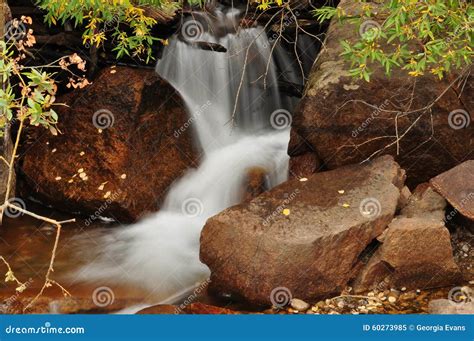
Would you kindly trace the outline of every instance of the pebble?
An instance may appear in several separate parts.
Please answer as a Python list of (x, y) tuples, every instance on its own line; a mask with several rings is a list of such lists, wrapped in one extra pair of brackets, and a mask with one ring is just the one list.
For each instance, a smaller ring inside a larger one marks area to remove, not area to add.
[(62, 179), (63, 178), (59, 176), (54, 179), (57, 181), (58, 181)]
[(462, 251), (467, 252), (469, 251), (469, 246), (466, 244), (464, 244), (462, 248)]
[(306, 302), (302, 300), (295, 298), (291, 300), (290, 304), (292, 308), (298, 311), (305, 311), (309, 309), (310, 307), (310, 305)]
[(396, 298), (393, 296), (389, 296), (388, 299), (389, 302), (392, 303), (396, 302)]
[(126, 179), (127, 175), (126, 174), (122, 174), (121, 177), (121, 179)]

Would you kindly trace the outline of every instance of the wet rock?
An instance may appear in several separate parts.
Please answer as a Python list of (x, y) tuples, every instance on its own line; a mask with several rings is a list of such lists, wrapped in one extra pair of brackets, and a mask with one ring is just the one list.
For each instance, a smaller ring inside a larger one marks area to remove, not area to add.
[(30, 132), (29, 142), (24, 145), (23, 171), (26, 184), (25, 195), (34, 197), (61, 210), (86, 214), (93, 220), (99, 215), (114, 218), (122, 222), (130, 222), (149, 212), (158, 210), (169, 186), (189, 168), (196, 165), (197, 158), (192, 145), (191, 131), (183, 101), (173, 87), (163, 80), (152, 70), (119, 67), (104, 69), (91, 86), (58, 99), (59, 103), (66, 102), (71, 108), (59, 107), (59, 128), (62, 133), (56, 136), (35, 129)]
[(243, 196), (243, 200), (246, 201), (250, 200), (264, 192), (270, 187), (268, 183), (267, 178), (268, 171), (262, 168), (258, 168), (253, 168), (248, 171), (246, 181), (247, 184), (245, 192)]
[(458, 267), (454, 261), (449, 232), (442, 221), (434, 217), (423, 216), (414, 218), (402, 217), (396, 217), (385, 232), (382, 240), (382, 244), (373, 255), (365, 267), (358, 275), (354, 283), (354, 291), (360, 292), (379, 287), (381, 282), (391, 287), (410, 289), (423, 288), (434, 288), (458, 283), (462, 278)]
[(302, 300), (295, 298), (291, 300), (290, 304), (292, 308), (300, 312), (303, 312), (309, 309), (310, 307), (310, 305), (306, 302)]
[(314, 154), (303, 154), (303, 155), (292, 157), (290, 160), (290, 179), (295, 179), (308, 176), (316, 172), (320, 169), (320, 164), (317, 158)]
[(211, 289), (219, 293), (233, 294), (252, 302), (271, 305), (275, 302), (288, 304), (293, 296), (304, 300), (341, 291), (351, 277), (351, 271), (359, 256), (375, 237), (380, 235), (394, 216), (404, 179), (404, 172), (388, 155), (367, 164), (344, 167), (337, 170), (313, 174), (306, 181), (290, 180), (250, 201), (227, 209), (207, 221), (201, 236), (200, 259), (211, 268)]
[[(472, 126), (474, 117), (467, 117), (474, 112), (474, 75), (467, 76), (466, 81), (449, 87), (459, 75), (454, 69), (446, 79), (440, 80), (428, 73), (416, 78), (410, 77), (407, 71), (394, 69), (390, 77), (386, 76), (382, 67), (373, 65), (374, 73), (369, 82), (351, 77), (348, 72), (352, 67), (339, 56), (343, 49), (339, 43), (345, 39), (350, 43), (360, 39), (359, 29), (346, 22), (342, 25), (335, 18), (330, 25), (325, 46), (311, 72), (305, 89), (304, 96), (293, 115), (292, 134), (288, 152), (291, 157), (299, 157), (303, 154), (315, 154), (327, 168), (334, 169), (344, 165), (358, 163), (380, 153), (393, 155), (398, 163), (407, 171), (407, 182), (411, 188), (459, 164), (460, 160), (465, 160), (474, 148), (474, 130)], [(342, 0), (338, 5), (345, 13), (357, 15), (364, 4), (347, 0)], [(471, 124), (465, 127), (456, 125), (455, 116), (459, 119), (471, 120)], [(375, 20), (381, 23), (385, 19), (376, 17)], [(419, 110), (429, 105), (430, 110)], [(404, 136), (397, 142), (397, 136)], [(370, 6), (377, 5), (372, 1)]]
[(429, 306), (429, 313), (432, 314), (474, 314), (474, 302), (456, 303), (447, 299), (438, 299), (436, 300), (430, 301)]
[(157, 305), (145, 308), (137, 312), (136, 314), (179, 314), (179, 309), (177, 306), (173, 305), (159, 304), (161, 305)]
[(437, 176), (430, 181), (431, 184), (437, 192), (441, 194), (450, 204), (464, 216), (474, 220), (474, 160), (469, 160)]

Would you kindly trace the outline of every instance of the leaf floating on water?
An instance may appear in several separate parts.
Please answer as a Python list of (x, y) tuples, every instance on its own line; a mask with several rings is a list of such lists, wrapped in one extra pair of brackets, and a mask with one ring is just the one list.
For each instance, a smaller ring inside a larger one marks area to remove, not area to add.
[(283, 215), (288, 216), (290, 215), (290, 209), (285, 209), (282, 211)]

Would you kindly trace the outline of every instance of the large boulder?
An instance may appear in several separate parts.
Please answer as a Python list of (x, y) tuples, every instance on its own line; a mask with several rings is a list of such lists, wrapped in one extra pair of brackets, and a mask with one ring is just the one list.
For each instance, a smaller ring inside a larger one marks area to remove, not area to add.
[[(414, 78), (408, 75), (406, 70), (394, 70), (389, 78), (381, 67), (376, 66), (370, 82), (353, 78), (347, 73), (352, 67), (339, 55), (342, 51), (341, 40), (355, 41), (360, 38), (359, 28), (347, 22), (341, 23), (334, 19), (330, 25), (324, 48), (313, 67), (306, 86), (304, 96), (293, 115), (292, 132), (289, 148), (289, 155), (296, 160), (291, 165), (294, 172), (299, 173), (301, 169), (317, 169), (318, 162), (331, 170), (343, 165), (358, 163), (381, 154), (391, 154), (407, 173), (407, 184), (411, 187), (426, 181), (466, 160), (474, 148), (474, 102), (474, 75), (468, 74), (460, 81), (454, 81), (460, 75), (454, 71), (442, 81), (430, 74)], [(360, 12), (362, 4), (354, 1), (342, 0), (338, 6), (350, 15)], [(311, 153), (318, 161), (299, 157)], [(383, 22), (383, 17), (375, 19)], [(301, 164), (309, 163), (306, 167)]]
[(389, 155), (364, 165), (347, 166), (336, 170), (314, 174), (308, 178), (290, 180), (248, 202), (229, 208), (208, 220), (202, 232), (200, 258), (212, 270), (210, 290), (242, 297), (251, 302), (266, 304), (279, 302), (282, 293), (305, 300), (341, 291), (353, 274), (359, 256), (374, 239), (382, 233), (394, 216), (404, 180), (404, 173)]
[(30, 143), (25, 143), (22, 169), (27, 188), (24, 192), (58, 209), (92, 215), (86, 222), (90, 223), (98, 216), (107, 216), (123, 222), (131, 222), (148, 212), (158, 210), (169, 186), (189, 168), (197, 165), (197, 156), (193, 149), (191, 128), (185, 129), (189, 124), (183, 100), (174, 88), (151, 70), (119, 67), (104, 69), (91, 86), (58, 99), (58, 103), (65, 102), (71, 107), (59, 109), (59, 128), (62, 133), (56, 136), (46, 133), (30, 136)]

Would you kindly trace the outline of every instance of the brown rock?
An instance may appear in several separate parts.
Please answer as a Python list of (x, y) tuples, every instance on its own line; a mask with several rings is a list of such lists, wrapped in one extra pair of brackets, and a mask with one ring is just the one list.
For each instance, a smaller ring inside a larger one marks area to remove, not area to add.
[(317, 173), (309, 177), (307, 181), (290, 180), (248, 202), (232, 207), (209, 219), (202, 232), (200, 258), (211, 270), (211, 290), (233, 294), (255, 303), (268, 304), (279, 303), (287, 297), (287, 305), (293, 296), (306, 300), (341, 291), (351, 276), (351, 271), (358, 257), (374, 238), (380, 234), (392, 219), (396, 209), (400, 189), (403, 185), (404, 173), (390, 156), (380, 158), (369, 164), (349, 166), (333, 171)]
[(90, 87), (59, 99), (58, 103), (65, 102), (71, 107), (61, 109), (59, 128), (63, 134), (56, 136), (44, 133), (33, 136), (35, 147), (25, 144), (22, 172), (29, 188), (26, 193), (61, 210), (112, 217), (122, 222), (132, 222), (145, 213), (158, 210), (162, 200), (172, 182), (181, 176), (186, 169), (195, 166), (197, 159), (192, 146), (191, 129), (180, 130), (188, 120), (182, 98), (174, 89), (151, 70), (146, 70), (118, 67), (113, 74), (110, 69), (105, 69)]
[(193, 303), (186, 306), (184, 310), (185, 315), (186, 314), (223, 314), (227, 315), (232, 314), (241, 314), (237, 311), (236, 311), (225, 308), (209, 305), (203, 303), (197, 302), (198, 303)]
[(293, 157), (290, 160), (290, 179), (298, 179), (303, 177), (307, 177), (312, 174), (318, 171), (320, 167), (320, 163), (316, 155), (312, 153), (305, 154)]
[[(406, 70), (394, 70), (389, 78), (381, 67), (377, 66), (372, 67), (375, 71), (369, 82), (351, 77), (348, 72), (352, 67), (341, 58), (342, 49), (340, 42), (347, 39), (350, 43), (360, 39), (359, 29), (346, 22), (341, 25), (335, 18), (330, 25), (324, 49), (321, 53), (310, 74), (303, 98), (293, 115), (292, 132), (288, 153), (292, 157), (307, 153), (311, 154), (316, 153), (327, 168), (334, 169), (344, 165), (358, 163), (381, 153), (393, 155), (402, 168), (407, 170), (407, 182), (410, 187), (423, 182), (455, 166), (467, 158), (474, 148), (474, 117), (470, 117), (471, 124), (461, 129), (453, 129), (448, 115), (456, 110), (462, 110), (457, 115), (465, 115), (466, 121), (474, 111), (474, 75), (470, 75), (462, 82), (449, 88), (458, 75), (454, 69), (446, 79), (440, 80), (429, 74), (415, 78), (408, 76)], [(363, 4), (347, 0), (342, 0), (338, 6), (347, 13), (357, 15)], [(433, 103), (429, 110), (420, 110)], [(374, 18), (381, 23), (384, 18)], [(397, 142), (397, 136), (404, 136)]]
[(245, 192), (243, 196), (243, 200), (246, 201), (250, 200), (264, 192), (268, 189), (267, 178), (268, 173), (265, 169), (256, 167), (258, 168), (253, 168), (248, 171), (246, 181), (247, 184)]
[(175, 314), (179, 314), (179, 310), (177, 306), (164, 304), (159, 304), (161, 305), (156, 305), (142, 309), (135, 314), (168, 314), (166, 315)]
[(449, 232), (441, 221), (435, 217), (433, 218), (425, 215), (412, 218), (400, 217), (393, 220), (384, 234), (383, 243), (377, 250), (365, 267), (359, 274), (353, 285), (355, 292), (362, 292), (378, 287), (382, 282), (386, 286), (401, 288), (405, 287), (409, 289), (426, 288), (433, 288), (458, 283), (461, 278), (458, 267), (454, 261)]
[(430, 181), (431, 184), (437, 192), (441, 194), (451, 205), (463, 215), (474, 221), (474, 160), (469, 160), (448, 171), (437, 176)]
[(445, 211), (447, 204), (445, 199), (433, 190), (429, 183), (423, 183), (418, 186), (413, 193), (409, 198), (407, 203), (401, 211), (401, 215), (405, 216), (409, 218), (422, 216), (427, 214), (431, 218), (435, 218), (442, 221), (444, 219)]

